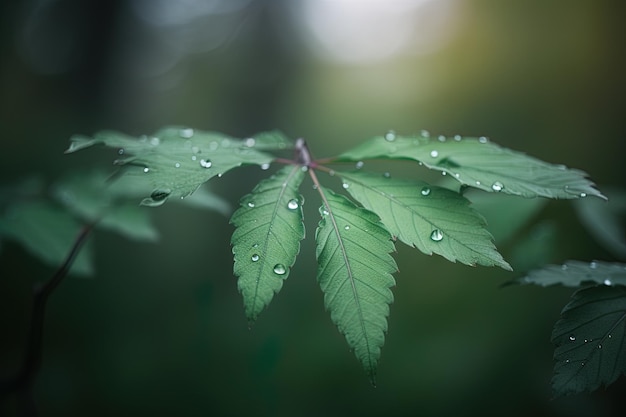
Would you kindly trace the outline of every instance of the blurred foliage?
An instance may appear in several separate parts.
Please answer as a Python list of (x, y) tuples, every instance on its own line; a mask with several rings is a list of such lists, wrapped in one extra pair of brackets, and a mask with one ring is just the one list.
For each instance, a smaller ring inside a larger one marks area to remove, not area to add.
[[(253, 0), (235, 14), (212, 14), (212, 25), (201, 19), (179, 26), (155, 26), (138, 17), (133, 6), (147, 2), (57, 0), (48, 2), (3, 2), (0, 6), (0, 127), (0, 183), (15, 182), (36, 171), (49, 180), (66, 170), (68, 138), (75, 133), (90, 134), (103, 128), (140, 133), (171, 123), (226, 132), (238, 138), (280, 126), (292, 137), (305, 136), (321, 157), (342, 152), (376, 132), (395, 131), (410, 133), (422, 128), (445, 134), (487, 135), (502, 145), (589, 172), (603, 191), (608, 184), (623, 190), (626, 176), (623, 108), (626, 95), (623, 19), (626, 3), (619, 0), (568, 2), (503, 2), (495, 0), (450, 0), (453, 19), (441, 19), (452, 30), (447, 41), (426, 52), (407, 51), (376, 61), (344, 63), (316, 55), (290, 1)], [(40, 407), (48, 415), (249, 415), (504, 415), (610, 416), (623, 414), (624, 379), (592, 395), (548, 400), (552, 352), (550, 329), (570, 294), (565, 288), (497, 288), (510, 274), (484, 268), (469, 269), (399, 247), (396, 301), (391, 307), (390, 337), (379, 365), (378, 389), (371, 388), (321, 306), (322, 295), (315, 285), (313, 255), (293, 268), (289, 285), (250, 333), (237, 294), (228, 239), (233, 229), (219, 216), (172, 206), (153, 214), (162, 238), (158, 244), (131, 243), (105, 231), (98, 235), (95, 280), (68, 280), (56, 291), (48, 306), (42, 371), (36, 390)], [(29, 283), (53, 273), (13, 244), (2, 242), (0, 284), (1, 376), (12, 373), (20, 359), (28, 321)], [(582, 225), (568, 202), (549, 202), (500, 249), (509, 260), (517, 242), (538, 223), (548, 222), (555, 232), (546, 263), (572, 259), (615, 259)], [(197, 33), (177, 29), (193, 26), (226, 31), (215, 47), (172, 53), (171, 38), (198, 39)], [(228, 182), (215, 181), (212, 188), (232, 203), (254, 186), (251, 167), (226, 175)], [(112, 157), (87, 151), (76, 165), (104, 164)], [(393, 20), (381, 20), (367, 29), (376, 35), (395, 25)], [(10, 398), (1, 405), (0, 414), (11, 415), (15, 405)], [(151, 59), (160, 56), (176, 57), (159, 66)], [(499, 218), (505, 225), (511, 214), (504, 209)], [(314, 253), (305, 241), (302, 253)]]

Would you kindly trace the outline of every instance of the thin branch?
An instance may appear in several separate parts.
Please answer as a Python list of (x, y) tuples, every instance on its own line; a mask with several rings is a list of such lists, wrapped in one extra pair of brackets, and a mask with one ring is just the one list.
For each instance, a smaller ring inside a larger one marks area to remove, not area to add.
[(20, 402), (20, 415), (37, 415), (33, 397), (33, 387), (36, 376), (40, 369), (41, 365), (43, 330), (46, 303), (49, 297), (59, 285), (67, 275), (72, 265), (94, 227), (94, 223), (84, 226), (78, 235), (64, 262), (50, 279), (42, 284), (33, 284), (33, 298), (31, 322), (24, 359), (20, 368), (14, 377), (0, 383), (0, 393), (5, 396), (11, 392), (17, 392)]

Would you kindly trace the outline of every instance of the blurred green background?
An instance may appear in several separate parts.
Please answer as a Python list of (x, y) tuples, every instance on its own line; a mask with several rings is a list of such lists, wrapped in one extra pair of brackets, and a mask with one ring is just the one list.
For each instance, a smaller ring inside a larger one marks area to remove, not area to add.
[[(132, 0), (35, 0), (0, 4), (0, 184), (11, 184), (36, 172), (50, 182), (71, 170), (110, 166), (113, 154), (99, 149), (64, 156), (70, 135), (113, 129), (140, 136), (172, 123), (242, 137), (278, 127), (293, 138), (305, 137), (317, 157), (331, 156), (390, 128), (407, 135), (426, 128), (433, 134), (485, 136), (500, 144), (549, 161), (583, 169), (602, 187), (625, 185), (626, 56), (623, 0), (539, 1), (465, 0)], [(297, 263), (278, 297), (249, 331), (233, 273), (228, 220), (218, 214), (167, 205), (153, 211), (162, 239), (156, 244), (136, 243), (100, 230), (93, 237), (97, 273), (94, 279), (69, 278), (50, 298), (46, 319), (43, 366), (35, 389), (42, 416), (204, 415), (315, 416), (505, 415), (606, 416), (624, 413), (624, 381), (590, 395), (551, 399), (552, 349), (549, 332), (572, 291), (557, 288), (499, 287), (516, 275), (501, 270), (452, 264), (399, 245), (397, 285), (376, 387), (372, 387), (323, 307), (323, 296), (315, 281), (314, 232), (319, 204), (309, 185), (304, 186), (307, 236)], [(516, 269), (572, 259), (615, 260), (580, 223), (570, 201), (551, 201), (499, 248)], [(17, 370), (28, 328), (31, 284), (54, 273), (15, 244), (2, 241), (0, 259), (0, 378)], [(267, 172), (248, 167), (213, 182), (212, 189), (234, 204)], [(511, 222), (509, 210), (492, 210), (493, 225)], [(12, 415), (16, 403), (12, 397), (2, 402), (1, 415)], [(427, 174), (400, 167), (398, 175)]]

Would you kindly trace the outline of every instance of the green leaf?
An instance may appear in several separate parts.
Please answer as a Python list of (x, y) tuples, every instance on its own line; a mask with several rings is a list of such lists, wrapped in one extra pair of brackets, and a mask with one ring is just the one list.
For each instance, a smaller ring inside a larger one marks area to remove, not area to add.
[(375, 137), (338, 157), (341, 161), (357, 161), (376, 158), (416, 160), (428, 168), (445, 172), (463, 184), (491, 192), (499, 192), (528, 197), (541, 197), (570, 199), (593, 195), (601, 198), (605, 198), (586, 177), (586, 172), (547, 163), (524, 154), (500, 147), (484, 138), (447, 138), (443, 137), (433, 138), (423, 136), (415, 137), (398, 136), (390, 133), (382, 137)]
[(597, 286), (577, 291), (561, 313), (561, 318), (555, 325), (552, 335), (552, 341), (556, 347), (554, 355), (555, 363), (555, 373), (552, 381), (553, 389), (556, 395), (562, 395), (594, 390), (603, 385), (607, 385), (613, 382), (622, 374), (626, 372), (626, 288), (619, 286)]
[(324, 295), (325, 306), (330, 312), (332, 320), (336, 325), (374, 383), (376, 369), (387, 328), (387, 317), (389, 313), (389, 304), (394, 300), (390, 288), (396, 284), (391, 274), (397, 271), (396, 263), (389, 254), (394, 248), (391, 236), (374, 213), (364, 208), (358, 207), (345, 197), (326, 189), (319, 188), (326, 202), (320, 209), (322, 219), (316, 232), (317, 256), (319, 266), (317, 277)]
[(294, 145), (292, 141), (280, 131), (276, 130), (272, 131), (259, 133), (245, 140), (246, 145), (250, 146), (251, 145), (258, 149), (269, 150), (274, 150), (291, 149)]
[(52, 195), (71, 212), (84, 220), (97, 223), (98, 228), (111, 230), (131, 239), (149, 241), (157, 241), (159, 234), (151, 222), (149, 210), (139, 207), (136, 203), (122, 202), (116, 202), (116, 196), (129, 194), (130, 190), (108, 186), (107, 177), (104, 173), (95, 171), (90, 173), (84, 173), (67, 177), (52, 187)]
[[(74, 137), (66, 154), (98, 144), (117, 149), (121, 156), (116, 162), (119, 165), (132, 165), (122, 173), (133, 183), (146, 184), (150, 186), (150, 197), (145, 198), (141, 203), (150, 206), (162, 205), (170, 197), (185, 197), (191, 194), (202, 184), (212, 178), (244, 164), (255, 164), (260, 165), (269, 164), (275, 157), (256, 150), (256, 140), (237, 140), (219, 133), (195, 131), (191, 129), (176, 127), (167, 127), (151, 136), (142, 136), (139, 140), (123, 134), (112, 132), (99, 132), (94, 138)], [(270, 138), (259, 139), (266, 148), (270, 148)], [(281, 140), (274, 137), (276, 147), (280, 148)]]
[(269, 178), (260, 182), (251, 193), (240, 200), (241, 207), (232, 215), (231, 222), (236, 228), (231, 240), (234, 257), (234, 273), (239, 277), (238, 286), (243, 297), (246, 315), (250, 321), (254, 321), (262, 310), (269, 304), (275, 293), (279, 292), (299, 252), (300, 242), (304, 237), (305, 233), (302, 210), (303, 199), (297, 190), (303, 179), (305, 173), (297, 166), (287, 166)]
[(497, 265), (508, 270), (512, 269), (497, 251), (492, 241), (492, 235), (486, 230), (484, 218), (469, 206), (470, 202), (456, 192), (417, 181), (410, 181), (362, 172), (344, 173), (337, 173), (344, 179), (343, 187), (366, 208), (376, 213), (393, 236), (427, 254), (436, 253), (453, 262), (458, 261), (470, 265), (478, 264), (488, 266)]
[(600, 261), (584, 262), (572, 260), (560, 265), (549, 265), (541, 269), (532, 271), (526, 276), (518, 281), (523, 284), (534, 284), (544, 286), (554, 285), (558, 284), (569, 287), (578, 287), (586, 283), (593, 283), (605, 285), (626, 285), (626, 264), (604, 262)]
[[(33, 200), (26, 202), (18, 202), (8, 207), (0, 220), (0, 235), (18, 243), (34, 256), (56, 269), (63, 263), (72, 247), (82, 227), (70, 214), (55, 205), (43, 201)], [(88, 245), (80, 251), (69, 272), (78, 275), (93, 275), (93, 269), (90, 246)]]

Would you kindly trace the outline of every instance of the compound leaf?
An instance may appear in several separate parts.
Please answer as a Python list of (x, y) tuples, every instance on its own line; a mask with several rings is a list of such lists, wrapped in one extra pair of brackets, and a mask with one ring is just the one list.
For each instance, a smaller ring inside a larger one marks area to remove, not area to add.
[(238, 287), (243, 296), (246, 315), (250, 321), (254, 321), (262, 310), (269, 304), (275, 293), (279, 292), (299, 251), (300, 243), (305, 234), (302, 209), (303, 200), (297, 189), (303, 180), (304, 172), (297, 166), (287, 166), (269, 178), (260, 182), (251, 193), (242, 198), (240, 202), (241, 207), (232, 215), (231, 222), (236, 228), (231, 240), (234, 257), (234, 273), (239, 277)]
[[(34, 256), (40, 259), (49, 266), (58, 267), (63, 263), (74, 243), (82, 227), (69, 213), (52, 203), (40, 200), (17, 202), (6, 208), (4, 215), (0, 217), (0, 235), (18, 243)], [(90, 245), (88, 244), (80, 252), (71, 267), (70, 272), (77, 275), (94, 275)]]
[(376, 213), (393, 236), (427, 254), (436, 253), (453, 262), (458, 261), (470, 265), (478, 264), (488, 266), (496, 265), (508, 270), (512, 269), (497, 251), (492, 241), (492, 235), (486, 230), (484, 218), (469, 206), (470, 202), (458, 193), (440, 187), (432, 186), (424, 182), (404, 180), (362, 172), (352, 173), (338, 173), (344, 181), (343, 187), (366, 208)]
[(391, 237), (376, 214), (364, 208), (358, 207), (344, 196), (338, 195), (329, 190), (320, 188), (325, 203), (320, 209), (322, 218), (316, 231), (318, 270), (317, 277), (324, 295), (325, 306), (330, 312), (332, 320), (336, 325), (374, 383), (376, 369), (387, 328), (387, 317), (389, 313), (389, 305), (393, 300), (393, 295), (390, 289), (395, 283), (392, 273), (397, 270), (395, 262), (389, 254), (395, 249)]
[[(66, 154), (100, 143), (112, 148), (116, 148), (121, 157), (115, 162), (119, 165), (131, 165), (121, 174), (128, 177), (130, 181), (149, 185), (152, 194), (141, 202), (145, 205), (154, 206), (162, 205), (169, 197), (185, 197), (191, 194), (203, 183), (216, 176), (220, 176), (229, 170), (245, 164), (267, 165), (274, 159), (272, 155), (256, 150), (256, 139), (252, 138), (243, 141), (234, 139), (220, 133), (196, 131), (192, 129), (176, 127), (167, 127), (150, 136), (143, 136), (138, 139), (116, 132), (100, 132), (92, 138), (74, 137)], [(265, 148), (272, 148), (273, 140), (278, 148), (285, 147), (280, 137), (272, 136), (261, 140)]]
[(612, 263), (599, 261), (585, 262), (570, 260), (561, 265), (549, 265), (537, 270), (532, 271), (518, 281), (523, 284), (534, 284), (544, 286), (554, 285), (558, 284), (569, 287), (578, 287), (585, 283), (593, 283), (605, 285), (626, 285), (626, 265), (618, 263)]
[(556, 347), (554, 355), (555, 365), (552, 383), (555, 394), (560, 395), (591, 391), (613, 382), (626, 371), (626, 289), (622, 286), (596, 286), (577, 291), (561, 313), (561, 317), (555, 325), (552, 335), (552, 341)]
[(503, 148), (483, 137), (479, 138), (444, 137), (432, 138), (428, 136), (406, 137), (388, 133), (387, 135), (375, 137), (339, 156), (337, 160), (350, 161), (378, 158), (407, 159), (416, 160), (428, 168), (445, 172), (465, 185), (491, 192), (499, 192), (528, 197), (543, 197), (569, 199), (594, 195), (601, 198), (605, 198), (586, 177), (586, 172), (547, 163), (519, 152)]

